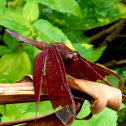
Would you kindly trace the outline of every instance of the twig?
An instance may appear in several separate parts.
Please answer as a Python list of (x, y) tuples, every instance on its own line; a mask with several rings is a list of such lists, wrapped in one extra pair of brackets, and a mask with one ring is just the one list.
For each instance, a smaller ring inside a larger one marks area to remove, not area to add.
[(125, 100), (126, 102), (126, 95), (123, 94), (122, 97), (124, 102)]
[[(33, 84), (32, 82), (26, 82), (22, 83), (8, 84), (0, 84), (0, 104), (5, 104), (18, 103), (27, 102), (31, 102), (35, 101), (34, 91)], [(48, 100), (48, 98), (47, 94), (42, 94), (41, 97), (41, 101)]]
[[(118, 33), (123, 29), (124, 25), (125, 19), (122, 19), (110, 27), (106, 29), (104, 29), (95, 35), (89, 38), (91, 43), (96, 40), (105, 35), (106, 34), (108, 34), (114, 32), (116, 30), (117, 31), (118, 29)], [(113, 34), (113, 36), (114, 36), (114, 35)]]
[(116, 36), (118, 37), (126, 37), (126, 35), (119, 34), (119, 35)]
[(106, 63), (104, 63), (104, 66), (108, 67), (117, 65), (126, 64), (126, 59), (123, 59), (119, 61), (113, 60)]
[(112, 42), (122, 30), (124, 27), (124, 23), (125, 22), (121, 21), (118, 26), (119, 27), (116, 27), (114, 31), (109, 35), (105, 38), (105, 40), (98, 46), (100, 47), (104, 46), (108, 46), (108, 44)]

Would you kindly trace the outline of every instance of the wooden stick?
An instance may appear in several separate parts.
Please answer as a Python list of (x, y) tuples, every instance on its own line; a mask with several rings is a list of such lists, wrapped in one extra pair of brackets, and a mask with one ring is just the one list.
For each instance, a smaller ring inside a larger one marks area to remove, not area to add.
[[(35, 100), (34, 90), (33, 86), (33, 82), (25, 82), (21, 83), (7, 84), (0, 84), (0, 104), (8, 104), (15, 103), (30, 102), (34, 102)], [(48, 100), (48, 95), (43, 93), (41, 95), (41, 101)]]
[[(90, 104), (91, 113), (93, 114), (97, 114), (101, 112), (106, 106), (117, 111), (119, 110), (122, 100), (122, 95), (121, 91), (118, 89), (110, 86), (95, 82), (87, 81), (88, 80), (69, 78), (68, 76), (67, 80), (70, 87), (72, 91), (75, 90), (82, 93), (86, 94), (90, 96), (88, 100), (89, 100)], [(0, 104), (6, 104), (22, 102), (30, 102), (35, 101), (34, 93), (33, 82), (23, 82), (19, 81), (18, 83), (12, 84), (0, 84)], [(36, 119), (34, 118), (35, 117), (31, 118), (20, 120), (11, 121), (11, 122), (0, 123), (0, 125), (9, 125), (16, 124), (24, 122), (27, 122), (31, 120), (32, 120)], [(48, 95), (45, 93), (47, 92), (42, 92), (41, 97), (41, 101), (48, 100)], [(37, 119), (42, 118), (43, 118), (43, 116), (39, 116), (41, 117), (37, 117)], [(83, 96), (83, 94), (81, 98), (85, 98)], [(123, 94), (123, 97), (126, 97)], [(49, 115), (45, 115), (44, 117), (47, 116)]]
[[(110, 27), (106, 29), (104, 29), (98, 33), (88, 39), (90, 39), (90, 42), (92, 42), (98, 39), (104, 35), (109, 33), (113, 33), (111, 32), (115, 31), (115, 29), (119, 28), (120, 29), (120, 26), (123, 26), (125, 21), (126, 21), (125, 19), (122, 19)], [(119, 31), (120, 31), (121, 30), (119, 30)], [(118, 31), (118, 33), (119, 33), (119, 32)]]
[[(103, 110), (106, 106), (108, 106), (113, 109), (115, 110), (119, 110), (120, 105), (122, 101), (122, 94), (120, 90), (116, 88), (110, 86), (95, 82), (88, 81), (83, 79), (77, 79), (69, 78), (68, 76), (67, 80), (69, 85), (71, 89), (71, 90), (75, 90), (79, 92), (81, 92), (90, 96), (91, 97), (87, 98), (89, 101), (93, 99), (93, 101), (91, 104), (97, 101), (102, 103), (99, 105), (103, 107), (99, 110), (98, 110), (99, 112)], [(0, 104), (8, 104), (13, 103), (26, 102), (30, 102), (35, 101), (34, 93), (33, 82), (22, 82), (24, 83), (6, 84), (0, 84)], [(41, 101), (48, 100), (48, 96), (46, 92), (42, 92), (41, 95)], [(82, 98), (86, 98), (83, 96), (82, 94)], [(92, 99), (89, 98), (93, 97), (92, 98)], [(103, 100), (104, 102), (101, 101)]]
[(126, 64), (126, 59), (121, 59), (123, 60), (115, 61), (117, 60), (112, 60), (106, 63), (104, 63), (104, 66), (108, 67), (117, 65)]

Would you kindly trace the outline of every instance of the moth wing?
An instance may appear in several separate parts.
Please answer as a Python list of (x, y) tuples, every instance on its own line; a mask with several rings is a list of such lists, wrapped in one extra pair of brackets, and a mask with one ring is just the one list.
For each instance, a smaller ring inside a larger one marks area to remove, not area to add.
[(110, 75), (112, 75), (116, 77), (119, 81), (118, 88), (122, 90), (123, 88), (123, 83), (120, 77), (113, 72), (107, 69), (96, 64), (86, 60), (87, 59), (85, 59), (81, 57), (80, 60), (79, 64), (75, 67), (71, 67), (73, 66), (69, 64), (68, 63), (65, 67), (68, 74), (76, 78), (82, 79), (86, 79), (92, 81), (97, 81), (98, 79), (102, 80), (107, 83), (107, 84), (111, 86), (111, 85), (105, 78), (105, 76)]
[(68, 84), (66, 78), (65, 70), (62, 59), (56, 46), (52, 45), (51, 45), (48, 51), (48, 53), (46, 63), (46, 77), (47, 89), (50, 101), (51, 101), (52, 105), (53, 108), (55, 109), (60, 106), (64, 108), (56, 112), (55, 113), (60, 120), (61, 120), (63, 124), (67, 125), (72, 123), (75, 117), (76, 110), (74, 100), (73, 98)]
[(42, 90), (43, 78), (44, 74), (44, 70), (47, 54), (47, 49), (44, 50), (37, 54), (37, 56), (36, 56), (34, 61), (33, 76), (33, 83), (34, 87), (35, 97), (37, 105), (36, 112), (37, 114), (37, 111), (40, 99), (40, 95)]

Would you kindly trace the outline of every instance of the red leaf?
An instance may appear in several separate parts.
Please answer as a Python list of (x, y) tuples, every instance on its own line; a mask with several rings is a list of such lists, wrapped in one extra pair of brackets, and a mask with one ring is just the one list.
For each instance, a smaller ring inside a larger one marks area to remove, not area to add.
[(36, 113), (37, 113), (38, 105), (40, 100), (40, 96), (42, 88), (43, 79), (44, 73), (44, 68), (47, 55), (47, 49), (44, 50), (37, 54), (37, 56), (35, 58), (34, 62), (33, 77), (33, 81), (35, 96), (37, 105), (36, 109)]
[(65, 107), (60, 111), (56, 112), (57, 117), (66, 125), (69, 124), (71, 124), (75, 117), (76, 110), (74, 101), (69, 87), (66, 78), (65, 71), (62, 59), (58, 51), (58, 50), (55, 45), (50, 45), (50, 47), (48, 51), (46, 66), (46, 79), (47, 87), (49, 98), (51, 101), (53, 108), (55, 109), (61, 105), (63, 107)]

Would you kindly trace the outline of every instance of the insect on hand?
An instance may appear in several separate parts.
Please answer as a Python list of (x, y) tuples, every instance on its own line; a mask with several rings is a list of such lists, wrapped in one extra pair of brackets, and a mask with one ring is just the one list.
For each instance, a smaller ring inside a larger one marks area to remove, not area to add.
[(99, 79), (104, 81), (107, 84), (111, 86), (111, 85), (105, 78), (106, 75), (114, 75), (119, 81), (118, 88), (122, 90), (123, 89), (123, 85), (122, 81), (119, 76), (118, 76), (114, 73), (102, 67), (88, 61), (79, 55), (79, 53), (71, 50), (62, 42), (58, 42), (50, 44), (49, 44), (45, 42), (34, 41), (24, 37), (16, 33), (6, 29), (6, 30), (10, 35), (11, 36), (15, 38), (30, 44), (42, 50), (41, 52), (37, 54), (34, 61), (33, 78), (33, 82), (36, 100), (37, 105), (37, 109), (38, 107), (40, 99), (40, 96), (42, 89), (44, 73), (44, 68), (46, 68), (46, 73), (45, 78), (46, 82), (45, 82), (49, 98), (52, 104), (53, 109), (55, 110), (55, 109), (60, 106), (64, 108), (60, 110), (55, 112), (55, 113), (64, 125), (70, 125), (73, 121), (75, 119), (76, 113), (76, 109), (74, 100), (66, 78), (66, 74), (68, 74), (73, 77), (81, 79), (87, 79), (91, 81), (95, 81)]

